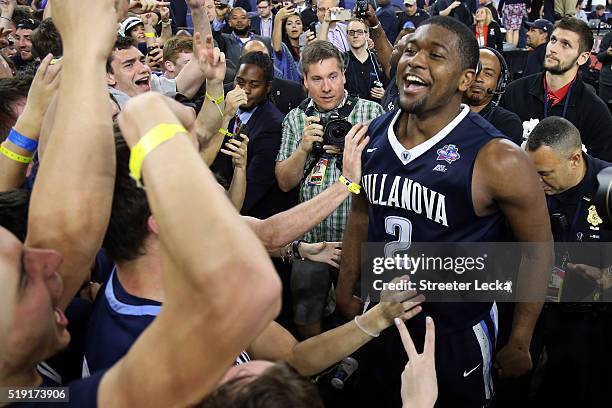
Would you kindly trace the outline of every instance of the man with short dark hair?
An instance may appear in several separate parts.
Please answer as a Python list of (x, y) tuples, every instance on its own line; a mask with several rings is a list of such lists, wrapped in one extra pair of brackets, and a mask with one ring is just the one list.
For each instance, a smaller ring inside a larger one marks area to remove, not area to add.
[(542, 341), (547, 357), (542, 370), (543, 383), (538, 393), (538, 401), (544, 401), (552, 406), (577, 406), (592, 407), (599, 406), (611, 396), (608, 386), (612, 380), (609, 364), (612, 360), (612, 352), (609, 347), (612, 340), (612, 314), (608, 303), (612, 281), (609, 271), (612, 260), (608, 243), (612, 241), (612, 233), (602, 227), (601, 209), (595, 207), (594, 200), (599, 184), (597, 178), (598, 173), (612, 164), (595, 158), (582, 151), (582, 141), (578, 129), (567, 120), (559, 117), (550, 117), (543, 120), (533, 129), (526, 143), (526, 149), (536, 168), (546, 195), (555, 241), (567, 243), (558, 245), (555, 266), (549, 292), (551, 302), (547, 303), (543, 311), (536, 336)]
[(37, 28), (39, 24), (38, 20), (28, 19), (16, 25), (15, 37), (19, 53), (14, 59), (15, 64), (18, 69), (24, 67), (34, 60), (34, 56), (32, 54), (32, 43), (31, 38), (33, 30)]
[(246, 11), (240, 7), (236, 7), (231, 10), (229, 14), (229, 26), (232, 30), (230, 34), (222, 33), (219, 42), (219, 47), (225, 54), (226, 60), (230, 61), (234, 67), (238, 66), (244, 44), (253, 39), (261, 40), (269, 49), (269, 54), (272, 54), (272, 48), (271, 39), (258, 35), (252, 33), (250, 29), (251, 27), (251, 21), (248, 17)]
[(592, 12), (588, 14), (588, 20), (601, 20), (604, 18), (605, 14), (605, 6), (601, 4), (598, 4)]
[(398, 15), (398, 22), (396, 38), (399, 33), (404, 27), (406, 22), (412, 22), (416, 30), (426, 19), (427, 19), (431, 16), (424, 10), (417, 7), (417, 0), (404, 0), (404, 12)]
[[(365, 305), (354, 293), (358, 279), (373, 279), (362, 267), (362, 244), (369, 242), (397, 243), (405, 250), (414, 242), (495, 242), (504, 237), (508, 224), (517, 240), (545, 243), (537, 247), (523, 246), (519, 275), (521, 279), (529, 278), (535, 292), (543, 300), (551, 264), (550, 225), (546, 216), (546, 205), (531, 163), (525, 153), (461, 101), (476, 75), (479, 53), (477, 42), (471, 29), (451, 17), (431, 17), (410, 36), (397, 68), (400, 109), (388, 113), (371, 122), (368, 130), (371, 140), (364, 155), (362, 181), (366, 194), (354, 195), (343, 247), (343, 256), (336, 294), (338, 308), (349, 320), (367, 308), (366, 290), (361, 292)], [(501, 376), (519, 376), (532, 368), (529, 350), (532, 335), (542, 304), (534, 295), (532, 303), (519, 303), (515, 310), (510, 341), (496, 353), (497, 307), (492, 301), (482, 303), (462, 302), (444, 303), (426, 302), (423, 307), (426, 312), (407, 323), (412, 332), (423, 333), (425, 325), (424, 316), (431, 316), (436, 322), (436, 371), (438, 382), (438, 405), (446, 407), (480, 407), (489, 405), (494, 397), (492, 369), (495, 359)], [(401, 406), (398, 378), (408, 360), (396, 332), (386, 331), (371, 346), (360, 362), (364, 405), (391, 407)]]
[(271, 38), (273, 30), (274, 18), (271, 5), (270, 0), (257, 0), (257, 16), (251, 17), (251, 21), (250, 25), (254, 33), (263, 37)]
[(49, 18), (42, 21), (38, 28), (34, 30), (31, 37), (33, 54), (39, 59), (43, 59), (47, 54), (51, 53), (56, 58), (60, 58), (62, 55), (62, 43), (61, 38), (51, 18)]
[(500, 102), (501, 106), (517, 114), (523, 122), (525, 138), (533, 127), (533, 123), (550, 116), (561, 116), (573, 123), (579, 130), (584, 144), (589, 154), (601, 159), (612, 160), (612, 118), (607, 107), (591, 88), (585, 84), (578, 73), (579, 68), (588, 62), (593, 44), (593, 34), (586, 22), (572, 17), (565, 17), (557, 22), (546, 49), (544, 64), (545, 71), (512, 82), (508, 87)]
[(520, 146), (522, 142), (522, 123), (517, 115), (497, 105), (499, 100), (505, 89), (507, 83), (501, 83), (509, 81), (509, 73), (502, 55), (490, 48), (482, 48), (480, 51), (480, 59), (481, 69), (474, 81), (464, 94), (463, 101), (469, 105), (472, 111), (478, 113), (511, 140)]
[(554, 26), (547, 20), (543, 19), (539, 19), (533, 22), (525, 22), (525, 26), (528, 30), (526, 34), (527, 40), (527, 46), (531, 47), (532, 51), (528, 55), (525, 67), (523, 71), (523, 77), (542, 72), (544, 68), (544, 60), (546, 52), (546, 45), (547, 45)]
[[(343, 57), (340, 52), (332, 43), (325, 41), (316, 41), (305, 47), (301, 55), (301, 62), (304, 75), (304, 84), (308, 91), (310, 97), (285, 117), (283, 124), (283, 135), (280, 149), (276, 161), (276, 176), (280, 187), (284, 192), (300, 186), (300, 202), (304, 202), (316, 196), (339, 179), (341, 175), (339, 164), (341, 148), (326, 142), (324, 128), (321, 122), (335, 114), (343, 116), (352, 124), (367, 122), (384, 113), (381, 106), (376, 103), (349, 96), (344, 88), (345, 82)], [(294, 293), (294, 318), (302, 336), (309, 337), (320, 333), (324, 309), (331, 282), (328, 265), (317, 263), (298, 262), (293, 265), (292, 286)], [(342, 240), (350, 204), (348, 199), (331, 215), (305, 235), (304, 239), (308, 242), (326, 241), (331, 242)]]

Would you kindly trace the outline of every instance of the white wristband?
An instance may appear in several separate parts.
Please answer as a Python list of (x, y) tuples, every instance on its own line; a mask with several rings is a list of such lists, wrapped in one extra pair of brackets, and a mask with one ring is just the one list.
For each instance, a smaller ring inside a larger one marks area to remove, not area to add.
[(358, 317), (360, 316), (355, 316), (354, 321), (358, 328), (366, 334), (370, 336), (371, 337), (375, 337), (373, 338), (379, 337), (380, 333), (374, 334), (368, 331), (363, 327), (361, 325), (358, 320)]

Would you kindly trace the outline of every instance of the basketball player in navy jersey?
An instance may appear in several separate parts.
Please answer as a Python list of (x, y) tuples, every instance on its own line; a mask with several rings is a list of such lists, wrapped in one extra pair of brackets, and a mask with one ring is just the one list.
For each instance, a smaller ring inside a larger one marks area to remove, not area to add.
[[(397, 78), (401, 108), (374, 120), (369, 127), (370, 142), (364, 154), (362, 183), (367, 194), (355, 195), (346, 232), (337, 295), (338, 306), (347, 317), (355, 316), (361, 307), (361, 301), (352, 294), (359, 275), (361, 242), (409, 241), (401, 232), (408, 232), (411, 242), (494, 242), (502, 239), (503, 226), (507, 221), (518, 241), (545, 242), (543, 251), (524, 249), (519, 276), (531, 278), (531, 284), (544, 293), (552, 263), (551, 236), (545, 201), (531, 163), (524, 153), (482, 118), (460, 103), (463, 95), (475, 78), (479, 52), (475, 37), (466, 26), (449, 17), (435, 17), (424, 22), (410, 38), (398, 65)], [(424, 304), (424, 312), (407, 324), (413, 333), (424, 333), (424, 318), (429, 314), (436, 321), (438, 337), (435, 354), (439, 388), (438, 406), (467, 407), (486, 407), (493, 398), (492, 375), (497, 329), (496, 307), (490, 303)], [(362, 386), (369, 395), (376, 395), (376, 406), (399, 407), (399, 376), (406, 362), (397, 333), (387, 330), (378, 342), (373, 342), (362, 364)], [(532, 367), (529, 349), (532, 334), (542, 303), (523, 303), (516, 306), (510, 342), (497, 355), (498, 374), (510, 376), (522, 375)]]

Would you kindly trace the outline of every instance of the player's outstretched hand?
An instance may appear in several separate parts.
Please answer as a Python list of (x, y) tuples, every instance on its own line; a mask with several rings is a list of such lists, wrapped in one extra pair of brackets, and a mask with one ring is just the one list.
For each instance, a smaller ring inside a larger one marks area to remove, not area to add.
[(403, 276), (394, 278), (391, 282), (398, 290), (382, 290), (379, 304), (383, 311), (383, 315), (389, 326), (393, 324), (395, 317), (405, 321), (417, 315), (422, 309), (420, 305), (425, 299), (424, 295), (418, 295), (416, 291), (406, 290), (400, 290), (401, 284), (410, 281), (408, 274)]
[(343, 157), (343, 175), (350, 180), (359, 184), (362, 175), (361, 160), (362, 152), (369, 142), (370, 138), (366, 134), (368, 126), (360, 123), (356, 125), (350, 130), (345, 139), (345, 143)]
[(435, 364), (435, 327), (432, 317), (426, 317), (426, 331), (424, 349), (422, 354), (418, 354), (414, 344), (404, 322), (399, 319), (395, 319), (395, 324), (398, 329), (404, 347), (409, 359), (402, 374), (401, 394), (403, 407), (425, 408), (429, 408), (433, 407), (438, 395), (438, 391)]

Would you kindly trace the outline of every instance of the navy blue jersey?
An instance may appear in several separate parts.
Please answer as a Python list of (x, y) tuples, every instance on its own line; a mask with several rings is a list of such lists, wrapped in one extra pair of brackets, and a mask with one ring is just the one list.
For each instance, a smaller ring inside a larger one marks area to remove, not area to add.
[[(132, 345), (161, 311), (162, 303), (134, 296), (128, 293), (121, 285), (114, 268), (108, 280), (102, 287), (94, 305), (94, 309), (91, 318), (86, 344), (83, 372), (84, 376), (99, 370), (110, 368), (126, 354)], [(246, 352), (242, 352), (236, 360), (236, 365), (251, 360)]]
[[(374, 120), (369, 127), (370, 142), (363, 154), (363, 176), (362, 183), (369, 202), (368, 242), (494, 242), (500, 240), (504, 229), (504, 218), (501, 211), (482, 217), (475, 214), (472, 199), (472, 175), (476, 157), (481, 148), (495, 138), (505, 137), (478, 114), (471, 113), (468, 107), (464, 105), (459, 115), (437, 134), (428, 140), (410, 149), (404, 148), (397, 139), (394, 128), (401, 110), (388, 113)], [(426, 304), (415, 324), (424, 327), (421, 319), (430, 314), (443, 333), (472, 326), (491, 310), (491, 304), (472, 303), (436, 304)]]

